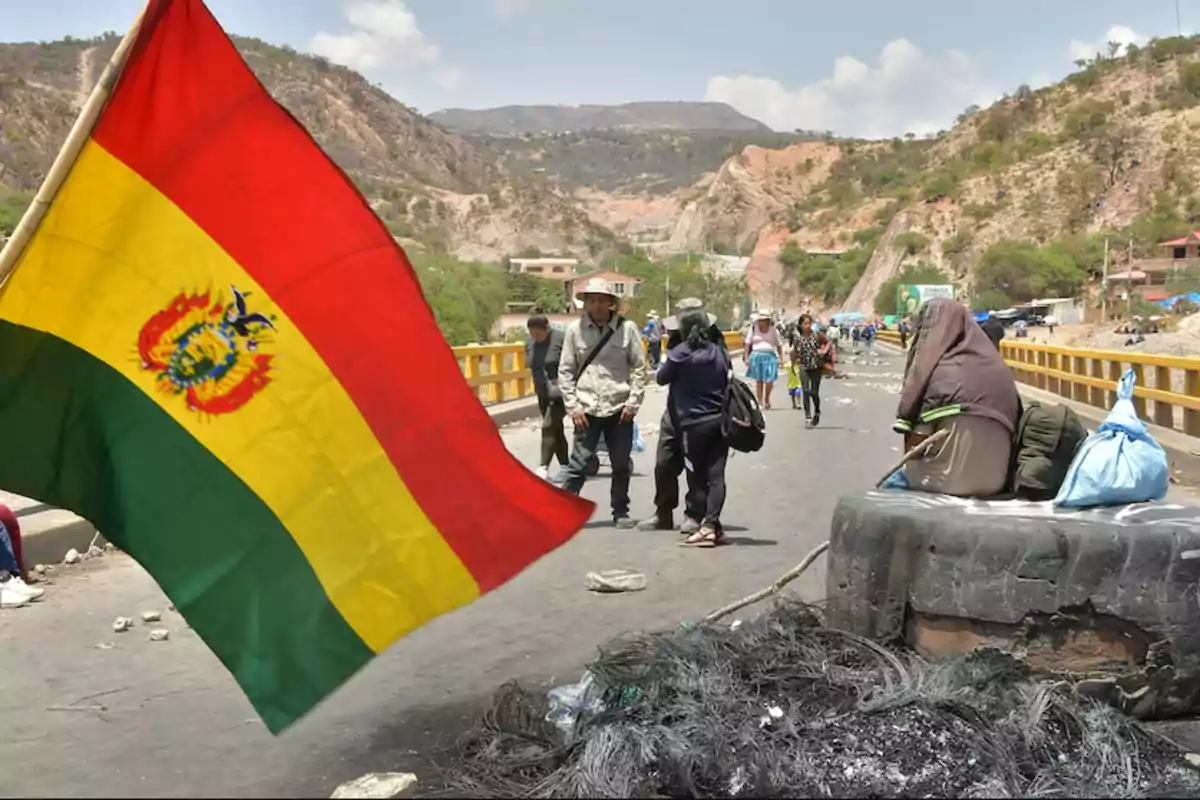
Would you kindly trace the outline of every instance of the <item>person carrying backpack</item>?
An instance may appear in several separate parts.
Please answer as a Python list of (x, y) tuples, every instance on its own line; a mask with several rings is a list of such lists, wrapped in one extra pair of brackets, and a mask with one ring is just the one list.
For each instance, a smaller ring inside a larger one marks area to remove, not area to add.
[[(655, 513), (638, 523), (638, 528), (643, 531), (676, 530), (674, 512), (680, 501), (679, 479), (685, 468), (681, 437), (678, 433), (679, 427), (675, 418), (672, 396), (675, 390), (673, 384), (668, 391), (668, 400), (661, 419), (657, 441), (654, 474), (655, 492), (654, 499)], [(713, 344), (727, 351), (727, 345), (716, 316), (706, 311), (702, 299), (689, 296), (677, 302), (674, 315), (662, 320), (667, 337), (666, 346), (668, 352), (683, 343), (679, 319), (689, 311), (704, 314), (709, 323), (707, 336)], [(700, 527), (704, 509), (685, 504), (685, 516), (677, 531), (685, 536), (693, 535)]]
[(724, 539), (720, 517), (726, 497), (725, 472), (730, 449), (723, 428), (732, 362), (726, 350), (712, 342), (708, 336), (709, 318), (703, 311), (688, 311), (680, 319), (682, 343), (668, 351), (666, 361), (657, 374), (658, 384), (672, 387), (669, 401), (679, 426), (676, 436), (681, 437), (688, 487), (687, 506), (703, 512), (700, 527), (685, 540), (685, 544), (706, 547), (716, 547)]
[(612, 472), (611, 499), (614, 523), (618, 529), (633, 529), (637, 525), (630, 516), (629, 486), (632, 472), (633, 422), (643, 400), (647, 376), (645, 354), (638, 326), (618, 314), (619, 297), (607, 281), (595, 277), (576, 296), (584, 302), (585, 313), (570, 325), (565, 335), (558, 373), (559, 386), (566, 411), (575, 426), (575, 443), (561, 483), (563, 490), (578, 494), (586, 481), (588, 463), (595, 454), (603, 437), (608, 449)]

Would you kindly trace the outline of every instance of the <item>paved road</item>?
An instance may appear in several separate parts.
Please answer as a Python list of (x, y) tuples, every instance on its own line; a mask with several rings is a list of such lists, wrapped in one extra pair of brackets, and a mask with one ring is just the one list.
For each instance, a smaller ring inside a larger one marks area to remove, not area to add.
[[(512, 678), (543, 687), (576, 680), (599, 643), (625, 630), (673, 626), (764, 586), (827, 537), (830, 514), (840, 494), (866, 487), (898, 456), (898, 441), (888, 431), (899, 383), (900, 357), (881, 353), (871, 363), (845, 364), (849, 378), (827, 383), (823, 426), (804, 431), (801, 415), (791, 410), (780, 386), (763, 452), (731, 460), (726, 519), (734, 545), (710, 551), (680, 548), (675, 533), (618, 532), (610, 527), (606, 503), (582, 534), (497, 592), (420, 630), (377, 659), (310, 716), (276, 739), (267, 733), (227, 673), (177, 615), (165, 611), (166, 602), (149, 576), (122, 555), (59, 571), (42, 604), (0, 615), (0, 796), (327, 796), (337, 784), (369, 771), (401, 770), (428, 774), (430, 754), (459, 732), (493, 689)], [(582, 588), (586, 571), (614, 567), (639, 568), (650, 578), (647, 591), (631, 595), (594, 595)], [(162, 609), (171, 640), (151, 644), (144, 626), (120, 635), (110, 629), (114, 617)], [(510, 449), (527, 465), (537, 458), (537, 433), (527, 424), (503, 432)], [(639, 455), (632, 496), (638, 511), (650, 512), (652, 454)], [(802, 596), (816, 601), (823, 596), (824, 566), (821, 562), (794, 586)], [(641, 418), (650, 448), (665, 396), (655, 389)], [(584, 489), (591, 499), (606, 499), (608, 482), (599, 477)]]
[[(726, 518), (733, 546), (707, 551), (679, 547), (675, 533), (616, 532), (608, 522), (606, 479), (590, 481), (584, 494), (602, 501), (595, 519), (580, 535), (499, 591), (420, 630), (377, 659), (331, 699), (278, 739), (269, 736), (227, 673), (176, 614), (165, 614), (171, 640), (152, 644), (141, 626), (119, 636), (111, 631), (111, 620), (167, 605), (152, 579), (121, 555), (60, 572), (42, 604), (0, 615), (0, 796), (268, 796), (295, 795), (326, 796), (338, 783), (372, 770), (426, 770), (426, 755), (457, 732), (496, 686), (514, 678), (545, 686), (576, 680), (598, 645), (621, 631), (668, 626), (691, 619), (767, 584), (827, 537), (828, 520), (839, 493), (867, 486), (898, 453), (887, 428), (896, 397), (885, 390), (898, 383), (899, 360), (885, 355), (874, 365), (846, 365), (854, 377), (828, 384), (823, 427), (808, 432), (779, 386), (764, 451), (731, 460)], [(647, 591), (633, 595), (594, 595), (582, 588), (586, 571), (614, 567), (639, 568), (650, 578)], [(536, 461), (537, 433), (526, 423), (503, 431), (511, 450), (527, 465)], [(638, 455), (633, 490), (635, 510), (650, 512), (652, 453)], [(640, 419), (650, 449), (666, 396), (655, 388)], [(798, 591), (814, 601), (824, 595), (821, 565), (798, 584)]]

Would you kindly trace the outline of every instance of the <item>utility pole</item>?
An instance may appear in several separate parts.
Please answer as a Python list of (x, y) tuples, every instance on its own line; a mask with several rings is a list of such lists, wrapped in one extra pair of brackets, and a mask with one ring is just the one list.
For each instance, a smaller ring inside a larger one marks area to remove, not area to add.
[(1132, 320), (1132, 284), (1134, 267), (1133, 248), (1133, 242), (1131, 237), (1128, 246), (1128, 253), (1129, 265), (1127, 273), (1127, 318)]
[(1102, 314), (1101, 321), (1102, 325), (1107, 325), (1108, 295), (1108, 273), (1109, 251), (1109, 239), (1105, 236), (1104, 243), (1104, 253), (1102, 273), (1102, 285), (1101, 289), (1102, 309)]

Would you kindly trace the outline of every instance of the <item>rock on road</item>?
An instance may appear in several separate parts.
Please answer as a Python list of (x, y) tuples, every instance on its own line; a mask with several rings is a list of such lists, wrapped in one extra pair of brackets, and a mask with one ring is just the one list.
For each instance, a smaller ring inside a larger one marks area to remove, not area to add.
[[(58, 569), (40, 604), (0, 613), (0, 796), (328, 796), (337, 785), (371, 771), (410, 771), (429, 776), (429, 754), (460, 732), (494, 689), (512, 678), (543, 687), (575, 681), (600, 644), (622, 631), (671, 627), (766, 586), (827, 537), (831, 512), (840, 494), (869, 487), (899, 454), (899, 440), (889, 432), (903, 362), (887, 351), (841, 365), (850, 378), (824, 383), (825, 406), (821, 428), (805, 431), (802, 414), (792, 411), (782, 382), (777, 386), (764, 451), (731, 459), (726, 519), (731, 545), (711, 551), (682, 548), (677, 533), (617, 532), (609, 521), (607, 469), (584, 488), (585, 495), (599, 502), (596, 517), (576, 538), (505, 586), (458, 612), (440, 618), (398, 643), (302, 721), (276, 739), (267, 732), (227, 672), (168, 604), (154, 582), (131, 559), (118, 555)], [(635, 517), (651, 513), (653, 446), (666, 394), (655, 386), (639, 419), (649, 449), (638, 456), (632, 490)], [(618, 568), (638, 569), (649, 578), (645, 591), (624, 596), (586, 592), (583, 579), (588, 571)], [(531, 423), (518, 423), (502, 433), (512, 453), (529, 467), (538, 457), (538, 431)], [(824, 587), (823, 558), (791, 589), (809, 600), (820, 600)], [(132, 630), (115, 634), (111, 624), (119, 615), (135, 619)], [(169, 640), (150, 642), (150, 628), (169, 629)], [(142, 623), (146, 610), (163, 611), (161, 622)]]

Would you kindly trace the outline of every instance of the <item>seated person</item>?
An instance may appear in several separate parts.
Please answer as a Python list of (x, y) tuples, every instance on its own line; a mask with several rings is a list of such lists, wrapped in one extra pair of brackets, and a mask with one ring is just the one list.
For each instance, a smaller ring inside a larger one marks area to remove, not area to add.
[(1015, 430), (1020, 414), (1020, 402), (1014, 379), (996, 347), (964, 306), (950, 299), (936, 298), (922, 306), (916, 318), (894, 430), (905, 435), (906, 451), (938, 430), (949, 430), (949, 436), (920, 459), (913, 459), (904, 467), (909, 489), (967, 497), (991, 497), (1006, 490)]

